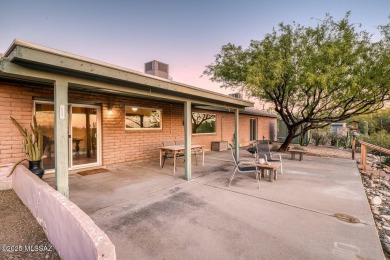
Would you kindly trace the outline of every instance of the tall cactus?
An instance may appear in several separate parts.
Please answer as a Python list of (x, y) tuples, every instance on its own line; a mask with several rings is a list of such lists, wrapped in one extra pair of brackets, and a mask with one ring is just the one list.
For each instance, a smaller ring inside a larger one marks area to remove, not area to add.
[(367, 121), (363, 121), (362, 124), (363, 124), (362, 129), (362, 134), (366, 136), (368, 135), (368, 122)]
[(352, 137), (350, 133), (349, 132), (348, 130), (347, 135), (346, 144), (346, 148), (350, 148), (352, 145)]

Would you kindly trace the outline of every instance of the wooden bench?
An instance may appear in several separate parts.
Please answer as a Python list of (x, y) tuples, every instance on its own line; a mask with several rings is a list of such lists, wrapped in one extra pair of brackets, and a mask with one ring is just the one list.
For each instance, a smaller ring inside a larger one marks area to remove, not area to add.
[(291, 160), (294, 160), (295, 159), (295, 155), (298, 154), (299, 154), (299, 161), (302, 161), (303, 159), (303, 155), (307, 152), (303, 150), (289, 150), (289, 151), (291, 154)]

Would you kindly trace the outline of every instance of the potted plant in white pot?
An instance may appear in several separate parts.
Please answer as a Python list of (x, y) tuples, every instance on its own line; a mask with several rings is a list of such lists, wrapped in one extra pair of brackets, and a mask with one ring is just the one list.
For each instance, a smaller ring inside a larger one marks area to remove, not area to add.
[(31, 124), (30, 123), (31, 132), (24, 128), (12, 117), (10, 117), (13, 123), (17, 128), (23, 137), (24, 138), (23, 143), (25, 153), (27, 158), (21, 160), (15, 164), (8, 176), (12, 174), (15, 169), (17, 165), (26, 160), (28, 160), (29, 164), (29, 170), (40, 178), (42, 178), (44, 171), (41, 167), (41, 162), (43, 154), (43, 139), (40, 127), (37, 123), (35, 115)]

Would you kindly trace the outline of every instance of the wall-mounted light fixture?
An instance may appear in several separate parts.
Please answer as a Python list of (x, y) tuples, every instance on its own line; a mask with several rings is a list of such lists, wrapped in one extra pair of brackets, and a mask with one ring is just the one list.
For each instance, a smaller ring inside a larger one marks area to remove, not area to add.
[(113, 113), (112, 108), (113, 106), (111, 102), (109, 102), (108, 105), (108, 115), (112, 115)]
[(137, 107), (133, 107), (131, 108), (133, 112), (137, 112), (138, 110), (138, 108)]

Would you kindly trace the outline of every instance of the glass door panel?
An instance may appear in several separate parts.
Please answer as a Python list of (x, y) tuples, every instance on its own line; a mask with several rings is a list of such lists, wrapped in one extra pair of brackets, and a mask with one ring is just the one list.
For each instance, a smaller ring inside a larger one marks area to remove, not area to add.
[(71, 123), (71, 134), (72, 138), (71, 142), (71, 146), (72, 166), (95, 163), (99, 162), (98, 161), (97, 150), (98, 146), (97, 139), (98, 134), (97, 131), (97, 108), (86, 107), (78, 106), (72, 106)]
[(43, 159), (43, 168), (46, 170), (55, 169), (55, 160), (54, 155), (55, 157), (54, 134), (54, 105), (49, 103), (35, 103), (35, 114), (37, 121), (38, 125), (40, 125), (43, 138), (43, 155), (47, 155), (47, 158)]

